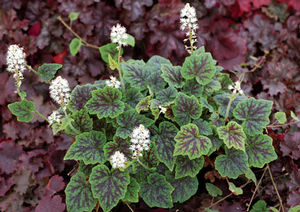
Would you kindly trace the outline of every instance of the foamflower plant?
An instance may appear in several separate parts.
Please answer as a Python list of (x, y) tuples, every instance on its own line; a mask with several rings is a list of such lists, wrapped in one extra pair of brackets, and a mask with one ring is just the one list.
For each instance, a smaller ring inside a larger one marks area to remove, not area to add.
[[(199, 183), (197, 177), (204, 165), (204, 161), (209, 158), (211, 168), (229, 183), (231, 191), (234, 186), (230, 179), (256, 180), (251, 168), (261, 168), (277, 158), (271, 138), (263, 132), (269, 122), (273, 102), (245, 96), (241, 89), (241, 80), (233, 84), (230, 78), (217, 63), (209, 52), (206, 52), (204, 47), (198, 48), (194, 45), (196, 41), (197, 20), (194, 8), (187, 4), (181, 12), (181, 29), (186, 30), (189, 43), (187, 50), (190, 54), (180, 66), (174, 65), (167, 59), (157, 55), (153, 56), (147, 61), (131, 59), (126, 62), (122, 57), (124, 46), (135, 46), (134, 38), (126, 32), (126, 28), (118, 24), (111, 29), (111, 42), (99, 48), (101, 56), (111, 70), (112, 75), (109, 79), (97, 80), (92, 84), (78, 85), (74, 88), (70, 88), (67, 80), (60, 77), (58, 71), (62, 66), (58, 64), (45, 64), (39, 67), (37, 71), (31, 70), (40, 76), (45, 82), (50, 84), (50, 94), (58, 108), (46, 119), (55, 133), (64, 133), (76, 138), (71, 145), (64, 158), (66, 160), (75, 160), (78, 164), (65, 191), (67, 211), (90, 211), (100, 206), (104, 212), (109, 212), (118, 204), (126, 204), (132, 208), (141, 198), (149, 207), (171, 208), (177, 203), (181, 203), (189, 199), (197, 192)], [(19, 121), (31, 121), (35, 112), (33, 103), (26, 99), (26, 91), (22, 91), (21, 82), (17, 84), (22, 102), (11, 103), (9, 108)], [(17, 80), (22, 78), (24, 55), (20, 46), (11, 46), (8, 51), (8, 71), (12, 72)], [(74, 46), (74, 42), (82, 43), (86, 47), (92, 46), (77, 35), (70, 44), (70, 52), (77, 54), (82, 47)], [(210, 194), (214, 185), (210, 184), (206, 186)], [(67, 24), (59, 17), (60, 22)]]

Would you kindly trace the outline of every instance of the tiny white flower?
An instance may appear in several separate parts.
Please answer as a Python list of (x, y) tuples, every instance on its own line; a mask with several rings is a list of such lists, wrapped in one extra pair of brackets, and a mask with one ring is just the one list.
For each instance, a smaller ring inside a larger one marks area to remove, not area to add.
[(118, 25), (113, 26), (111, 30), (111, 35), (110, 33), (111, 40), (112, 42), (117, 44), (120, 45), (116, 48), (120, 48), (121, 46), (125, 46), (128, 44), (124, 41), (128, 38), (128, 34), (126, 32), (126, 28), (120, 25), (121, 24), (116, 24)]
[(50, 85), (49, 87), (50, 91), (50, 95), (53, 100), (54, 100), (60, 105), (64, 107), (63, 109), (65, 109), (69, 101), (70, 97), (70, 89), (68, 81), (60, 76), (59, 75), (56, 79), (52, 80)]
[(50, 116), (48, 116), (48, 120), (50, 126), (51, 125), (54, 123), (61, 123), (61, 120), (63, 116), (56, 110), (55, 112), (54, 110)]
[(159, 105), (160, 113), (161, 113), (165, 114), (167, 110), (167, 108), (163, 106)]
[(18, 45), (13, 44), (15, 45), (9, 45), (6, 58), (7, 66), (8, 64), (7, 71), (13, 73), (13, 77), (15, 78), (17, 87), (20, 87), (22, 82), (24, 69), (25, 71), (26, 69), (26, 65), (25, 67), (26, 62), (25, 57), (26, 59), (26, 55), (23, 48), (18, 46)]
[(147, 150), (149, 150), (150, 140), (150, 131), (141, 124), (140, 123), (139, 127), (134, 128), (131, 134), (131, 141), (130, 139), (131, 145), (129, 149), (132, 150), (133, 154), (133, 158), (140, 157), (142, 156), (142, 151)]
[(106, 80), (106, 83), (109, 87), (118, 88), (121, 86), (120, 80), (119, 82), (115, 77), (111, 76), (110, 75), (110, 80)]
[(125, 167), (125, 163), (127, 160), (127, 159), (124, 154), (119, 151), (116, 151), (112, 156), (111, 154), (110, 161), (113, 168), (123, 168)]
[(241, 88), (241, 82), (240, 81), (236, 81), (234, 84), (234, 86), (230, 85), (229, 84), (228, 89), (232, 91), (233, 93), (234, 94), (239, 93), (240, 95), (244, 95), (244, 93), (242, 89)]

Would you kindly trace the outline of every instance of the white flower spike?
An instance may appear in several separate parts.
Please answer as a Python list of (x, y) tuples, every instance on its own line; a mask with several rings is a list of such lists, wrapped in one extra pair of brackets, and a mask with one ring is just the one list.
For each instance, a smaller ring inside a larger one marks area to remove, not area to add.
[(180, 13), (180, 22), (181, 24), (180, 29), (184, 31), (185, 30), (187, 30), (186, 35), (189, 38), (184, 40), (185, 41), (189, 40), (190, 42), (190, 46), (185, 46), (188, 52), (191, 54), (196, 48), (197, 47), (193, 45), (197, 42), (197, 38), (196, 31), (198, 28), (196, 13), (196, 11), (194, 7), (191, 7), (189, 3), (187, 3)]
[(131, 134), (131, 141), (130, 139), (131, 144), (130, 148), (133, 152), (133, 158), (137, 158), (142, 156), (142, 151), (147, 150), (145, 151), (149, 150), (150, 140), (150, 131), (141, 124), (140, 123), (139, 127), (134, 128)]
[(125, 46), (128, 44), (124, 41), (128, 38), (128, 34), (126, 32), (126, 28), (122, 26), (119, 24), (116, 25), (112, 27), (110, 36), (112, 43), (114, 43), (118, 44), (118, 50), (121, 46)]
[(106, 80), (106, 83), (109, 87), (118, 88), (121, 86), (120, 80), (119, 82), (116, 78), (116, 77), (110, 76), (110, 80)]
[(240, 95), (244, 95), (244, 93), (242, 89), (241, 88), (241, 82), (240, 81), (236, 81), (234, 84), (234, 86), (230, 85), (229, 84), (228, 89), (232, 91), (233, 93), (234, 94), (239, 93)]
[(19, 88), (21, 85), (23, 77), (23, 73), (25, 69), (26, 71), (26, 65), (25, 67), (26, 62), (25, 57), (26, 59), (26, 55), (23, 48), (18, 46), (18, 45), (13, 44), (15, 45), (9, 45), (6, 58), (7, 66), (8, 64), (7, 71), (13, 73), (13, 77), (15, 78), (16, 82), (16, 86)]
[(57, 78), (51, 81), (51, 85), (49, 87), (50, 91), (50, 95), (52, 99), (56, 101), (58, 104), (62, 106), (64, 110), (65, 110), (70, 98), (70, 90), (68, 81), (60, 76), (57, 77)]
[(50, 126), (51, 125), (55, 123), (61, 123), (61, 120), (63, 116), (56, 110), (55, 112), (54, 110), (50, 116), (48, 116), (48, 120)]
[(111, 154), (110, 161), (113, 168), (123, 168), (125, 167), (125, 163), (127, 160), (127, 159), (124, 154), (119, 151), (116, 151), (112, 156)]

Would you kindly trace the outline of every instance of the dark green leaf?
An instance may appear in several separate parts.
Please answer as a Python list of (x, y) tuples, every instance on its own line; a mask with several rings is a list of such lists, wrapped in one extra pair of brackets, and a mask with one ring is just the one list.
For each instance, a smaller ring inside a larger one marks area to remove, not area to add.
[(135, 106), (137, 112), (140, 113), (142, 111), (149, 111), (151, 96), (147, 96), (141, 100), (140, 101), (136, 106), (136, 108)]
[(209, 138), (205, 136), (199, 135), (199, 131), (197, 126), (194, 124), (189, 124), (182, 126), (180, 130), (177, 134), (175, 138), (176, 141), (174, 153), (174, 156), (181, 155), (186, 155), (191, 159), (199, 158), (200, 157), (207, 154), (212, 146), (212, 144)]
[(200, 103), (201, 103), (203, 107), (209, 110), (210, 113), (211, 111), (211, 113), (215, 111), (214, 107), (208, 103), (207, 98), (204, 96), (203, 95), (200, 99)]
[(166, 178), (164, 176), (157, 173), (151, 173), (147, 178), (147, 182), (142, 182), (141, 186), (140, 195), (149, 207), (153, 207), (170, 208), (173, 206), (171, 193), (174, 189), (171, 185), (171, 184), (167, 182)]
[(183, 90), (184, 93), (188, 95), (193, 95), (197, 97), (202, 97), (203, 86), (202, 86), (194, 79), (190, 80), (187, 80), (184, 85)]
[(178, 130), (175, 125), (169, 122), (165, 121), (161, 122), (159, 126), (159, 130), (153, 139), (155, 141), (157, 148), (158, 159), (162, 162), (172, 171), (175, 163), (175, 159), (173, 155), (175, 143), (174, 137), (175, 137), (178, 131)]
[(230, 151), (229, 149), (226, 155), (218, 155), (215, 161), (215, 167), (222, 177), (227, 177), (236, 179), (239, 175), (244, 174), (248, 171), (248, 167), (249, 167), (247, 154), (240, 150), (235, 150), (231, 149)]
[(96, 87), (92, 85), (88, 84), (82, 86), (78, 85), (73, 89), (71, 93), (71, 97), (69, 103), (69, 109), (72, 111), (81, 110), (86, 104), (88, 100), (92, 98), (92, 94), (91, 92), (96, 89)]
[(97, 202), (94, 198), (89, 184), (87, 181), (85, 174), (81, 172), (77, 172), (71, 179), (67, 186), (65, 190), (66, 196), (66, 202), (67, 208), (69, 212), (77, 212), (92, 211), (94, 207), (95, 207)]
[(162, 69), (161, 71), (163, 65), (172, 65), (170, 61), (167, 59), (163, 57), (156, 55), (155, 55), (151, 57), (147, 62), (144, 68), (147, 69), (150, 73), (154, 73), (155, 71), (155, 73), (159, 72), (161, 75), (162, 71)]
[(147, 84), (150, 88), (152, 92), (156, 92), (155, 93), (160, 91), (165, 88), (166, 84), (166, 83), (162, 78), (160, 74), (162, 73), (159, 72), (153, 72), (147, 79)]
[(215, 63), (210, 53), (201, 53), (197, 54), (193, 54), (185, 59), (184, 63), (181, 70), (181, 73), (184, 78), (188, 80), (193, 79), (195, 78), (199, 84), (204, 85), (208, 84), (212, 79), (216, 71), (216, 68)]
[(130, 179), (130, 184), (128, 186), (126, 194), (124, 199), (122, 200), (129, 202), (138, 203), (139, 199), (139, 195), (138, 194), (140, 190), (140, 186), (136, 179), (132, 177)]
[(206, 121), (202, 119), (196, 119), (198, 120), (194, 120), (193, 123), (194, 124), (198, 127), (199, 133), (201, 135), (211, 135), (213, 134), (212, 129), (210, 123), (209, 123)]
[(250, 135), (254, 135), (259, 134), (261, 133), (263, 128), (265, 128), (268, 123), (269, 125), (269, 116), (271, 113), (271, 111), (273, 103), (272, 101), (265, 100), (259, 99), (261, 100), (257, 100), (251, 97), (245, 101), (239, 103), (233, 112), (235, 118), (239, 120), (243, 121), (242, 127), (243, 126), (245, 132)]
[(139, 90), (135, 88), (127, 88), (123, 96), (123, 102), (125, 102), (130, 106), (133, 108), (135, 108), (138, 103), (139, 103), (139, 101), (143, 99), (143, 96)]
[(221, 89), (221, 85), (217, 78), (215, 76), (212, 81), (211, 81), (207, 84), (204, 86), (204, 92), (209, 94), (219, 90)]
[(239, 149), (243, 151), (245, 151), (245, 142), (246, 136), (244, 132), (243, 133), (243, 128), (237, 123), (234, 121), (230, 121), (227, 125), (222, 127), (218, 127), (217, 130), (219, 136), (224, 142), (228, 148), (234, 147), (235, 149)]
[(54, 78), (57, 71), (61, 68), (62, 68), (62, 66), (61, 64), (49, 63), (48, 64), (44, 64), (40, 66), (39, 66), (37, 74), (41, 77), (43, 81), (48, 82)]
[[(112, 59), (116, 61), (117, 61), (118, 57), (118, 51), (117, 47), (118, 45), (114, 43), (109, 43), (105, 45), (104, 45), (100, 47), (99, 48), (99, 52), (100, 50), (101, 57), (104, 62), (109, 63), (108, 59), (108, 55), (111, 55)], [(123, 50), (121, 47), (121, 55), (123, 54)]]
[(107, 86), (105, 88), (92, 91), (92, 97), (87, 103), (87, 107), (88, 109), (90, 114), (97, 114), (98, 118), (100, 119), (104, 117), (106, 117), (115, 118), (123, 112), (125, 107), (124, 103), (121, 101), (122, 95), (122, 94), (118, 89)]
[(79, 51), (82, 45), (82, 41), (81, 40), (77, 38), (73, 38), (69, 46), (70, 52), (72, 55), (73, 56), (75, 56)]
[(174, 189), (174, 190), (172, 193), (173, 202), (175, 203), (177, 202), (182, 203), (189, 199), (197, 192), (198, 188), (198, 181), (196, 177), (190, 178), (192, 177), (186, 177), (179, 179), (175, 179), (173, 174), (169, 171), (166, 172), (166, 177), (167, 181), (171, 184)]
[(201, 115), (202, 111), (202, 107), (195, 96), (190, 97), (186, 95), (183, 93), (179, 93), (175, 101), (175, 105), (172, 107), (176, 122), (180, 125), (182, 125), (187, 124), (191, 122), (191, 119), (199, 119)]
[[(225, 117), (226, 111), (228, 105), (230, 100), (231, 94), (224, 93), (216, 95), (214, 98), (213, 98), (219, 106), (219, 111), (221, 116)], [(238, 103), (243, 101), (247, 99), (247, 97), (245, 96), (236, 96), (236, 98), (232, 101), (228, 116), (228, 117), (232, 117), (232, 112), (235, 107), (236, 107)]]
[(15, 114), (13, 115), (17, 116), (17, 120), (21, 122), (30, 122), (33, 118), (34, 117), (33, 113), (34, 109), (34, 104), (30, 101), (28, 101), (25, 99), (20, 102), (15, 102), (8, 105), (8, 107), (12, 114)]
[(175, 173), (175, 178), (177, 179), (189, 176), (191, 177), (195, 177), (203, 167), (204, 163), (204, 158), (202, 157), (191, 160), (186, 156), (177, 156), (175, 164), (176, 164)]
[(108, 142), (105, 144), (103, 149), (105, 154), (107, 158), (111, 157), (116, 151), (119, 151), (123, 153), (127, 158), (131, 158), (132, 154), (130, 148), (129, 150), (130, 145), (129, 141), (125, 139), (124, 139), (114, 136), (113, 141), (109, 142)]
[(69, 159), (78, 160), (83, 160), (85, 164), (90, 164), (103, 163), (106, 161), (106, 157), (104, 155), (103, 147), (106, 141), (106, 137), (105, 136), (102, 132), (96, 131), (92, 131), (90, 132), (86, 132), (76, 136), (76, 140), (70, 147), (64, 158), (64, 160), (71, 160)]
[(260, 200), (255, 203), (250, 211), (251, 212), (268, 212), (269, 210), (267, 209), (267, 205), (265, 201), (264, 200)]
[(246, 150), (248, 157), (249, 166), (253, 166), (255, 167), (262, 168), (265, 164), (277, 159), (277, 157), (276, 153), (272, 144), (272, 138), (266, 135), (255, 135), (257, 136), (248, 137), (246, 144)]
[(78, 131), (82, 133), (83, 132), (88, 132), (92, 130), (93, 128), (93, 122), (92, 118), (90, 118), (88, 111), (89, 110), (85, 107), (79, 111), (75, 111), (71, 116), (73, 120), (71, 123), (72, 123), (72, 125), (77, 131), (73, 132), (75, 131), (68, 125), (67, 130), (69, 135), (70, 134), (76, 134), (77, 132)]
[(156, 98), (160, 103), (162, 105), (167, 105), (173, 102), (177, 96), (178, 94), (177, 90), (173, 87), (169, 87), (165, 89), (163, 89), (159, 92), (156, 94)]
[(181, 68), (180, 66), (164, 65), (162, 67), (162, 72), (161, 76), (169, 85), (170, 86), (177, 88), (182, 88), (184, 84), (185, 81), (181, 74)]
[(205, 185), (206, 189), (211, 196), (214, 197), (221, 196), (223, 193), (221, 189), (220, 189), (216, 186), (210, 183), (206, 183)]
[(119, 200), (123, 199), (126, 195), (127, 187), (130, 182), (130, 177), (128, 171), (123, 172), (118, 169), (109, 170), (105, 165), (99, 165), (94, 167), (90, 176), (89, 182), (90, 182), (93, 194), (93, 196), (99, 200), (100, 205), (104, 212), (108, 212), (114, 207), (118, 204)]

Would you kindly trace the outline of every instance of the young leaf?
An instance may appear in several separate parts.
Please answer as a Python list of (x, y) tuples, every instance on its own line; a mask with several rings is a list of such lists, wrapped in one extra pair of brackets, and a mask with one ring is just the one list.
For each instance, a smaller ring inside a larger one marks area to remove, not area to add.
[(61, 64), (51, 63), (46, 63), (40, 66), (39, 67), (37, 72), (39, 76), (40, 76), (43, 81), (48, 82), (54, 78), (57, 71), (61, 68), (62, 68), (62, 66)]
[(116, 120), (119, 127), (117, 128), (116, 135), (120, 137), (125, 139), (125, 138), (129, 137), (133, 129), (141, 124), (143, 124), (146, 128), (150, 126), (153, 122), (154, 121), (148, 118), (147, 118), (143, 115), (138, 114), (134, 109), (129, 109), (131, 110), (128, 110), (119, 116), (118, 116)]
[(144, 68), (145, 64), (143, 61), (139, 60), (131, 60), (121, 63), (121, 70), (124, 76), (124, 80), (130, 84), (132, 88), (133, 87), (134, 87), (142, 91), (143, 90), (147, 89), (146, 80), (150, 75), (149, 70), (148, 70)]
[(128, 34), (127, 35), (127, 39), (121, 40), (124, 42), (129, 45), (133, 47), (135, 46), (135, 39), (132, 35)]
[(96, 131), (92, 131), (90, 132), (86, 132), (76, 136), (76, 140), (70, 147), (64, 158), (64, 160), (83, 160), (85, 164), (90, 164), (103, 163), (107, 160), (104, 154), (103, 147), (106, 141), (106, 137), (105, 136), (102, 132)]
[(197, 126), (194, 124), (189, 124), (182, 126), (180, 130), (177, 134), (175, 138), (176, 143), (175, 145), (174, 156), (181, 155), (187, 155), (191, 160), (202, 156), (208, 154), (209, 151), (212, 146), (212, 144), (209, 138), (208, 137), (199, 135), (199, 131)]
[(290, 111), (290, 114), (293, 120), (298, 121), (299, 121), (299, 119), (293, 111)]
[(189, 199), (197, 192), (198, 188), (198, 182), (197, 177), (192, 178), (190, 177), (186, 177), (179, 179), (175, 179), (173, 174), (169, 171), (168, 171), (165, 173), (167, 181), (171, 184), (174, 189), (174, 190), (172, 193), (173, 202), (175, 203), (177, 202), (182, 203)]
[(149, 111), (151, 96), (147, 96), (141, 100), (140, 101), (136, 106), (136, 108), (135, 106), (137, 112), (140, 113), (142, 111)]
[(265, 100), (259, 99), (261, 100), (257, 100), (251, 97), (245, 101), (239, 103), (236, 107), (233, 112), (235, 118), (239, 120), (243, 121), (242, 127), (243, 125), (244, 130), (247, 134), (252, 135), (260, 134), (263, 128), (268, 124), (269, 124), (269, 116), (271, 113), (271, 111), (273, 103), (272, 101)]
[(82, 45), (82, 41), (81, 40), (77, 38), (73, 38), (69, 46), (70, 52), (72, 55), (73, 56), (75, 56), (79, 51)]
[(184, 84), (185, 80), (182, 76), (181, 73), (181, 68), (180, 66), (164, 65), (162, 67), (162, 72), (161, 76), (169, 85), (170, 86), (177, 88), (182, 88)]
[(81, 110), (86, 104), (88, 100), (92, 98), (92, 94), (91, 92), (96, 89), (96, 87), (92, 85), (88, 84), (82, 86), (78, 85), (72, 90), (71, 95), (70, 101), (68, 106), (70, 110), (74, 112), (74, 111)]
[(119, 151), (123, 153), (127, 158), (130, 158), (132, 155), (130, 148), (129, 150), (130, 145), (129, 141), (115, 136), (113, 137), (113, 141), (109, 142), (106, 143), (103, 148), (104, 152), (106, 157), (109, 158), (117, 151)]
[[(89, 110), (85, 107), (79, 111), (76, 111), (72, 114), (71, 118), (72, 116), (73, 121), (71, 122), (73, 127), (79, 131), (80, 132), (88, 132), (92, 130), (93, 128), (93, 122), (92, 118), (90, 118), (88, 111)], [(67, 130), (69, 133), (70, 134), (76, 134), (76, 132), (74, 132), (72, 128), (68, 125)]]
[[(231, 94), (224, 93), (214, 96), (213, 98), (215, 101), (219, 106), (219, 112), (224, 118), (226, 113), (227, 107), (228, 105), (230, 100)], [(227, 117), (232, 117), (232, 113), (233, 109), (237, 106), (238, 103), (246, 100), (248, 98), (245, 96), (236, 96), (234, 100), (232, 101), (231, 106), (229, 112), (229, 116)]]
[(97, 114), (98, 118), (100, 119), (104, 117), (107, 117), (114, 118), (121, 114), (124, 110), (125, 106), (123, 102), (121, 101), (122, 97), (122, 94), (118, 89), (107, 86), (105, 88), (92, 91), (92, 97), (87, 103), (87, 107), (88, 109), (90, 114)]
[(79, 17), (79, 13), (77, 12), (73, 12), (69, 13), (69, 17), (68, 15), (70, 21), (74, 21)]
[(119, 67), (119, 65), (116, 60), (115, 61), (109, 53), (108, 55), (108, 64), (110, 69), (113, 70), (120, 68)]
[[(99, 51), (101, 55), (102, 60), (106, 63), (108, 64), (109, 62), (108, 55), (110, 55), (113, 60), (116, 61), (118, 60), (118, 48), (117, 50), (118, 45), (114, 43), (107, 43), (109, 44), (104, 45), (100, 47), (99, 46)], [(123, 50), (121, 47), (121, 51), (120, 54), (121, 52), (120, 56), (121, 55), (123, 54)]]
[(89, 181), (91, 185), (93, 196), (99, 200), (100, 205), (104, 212), (109, 212), (114, 207), (118, 204), (119, 200), (123, 199), (126, 195), (127, 187), (130, 182), (130, 177), (128, 171), (123, 172), (118, 169), (109, 170), (107, 166), (103, 165), (99, 165), (94, 167), (90, 176)]
[(172, 171), (175, 163), (175, 159), (173, 155), (175, 143), (174, 137), (175, 137), (178, 131), (178, 130), (174, 124), (170, 122), (165, 121), (160, 123), (158, 133), (154, 136), (153, 140), (155, 141), (157, 148), (157, 153), (158, 159), (162, 162)]
[(94, 198), (89, 184), (86, 179), (86, 175), (81, 172), (77, 172), (71, 179), (67, 186), (65, 190), (66, 196), (66, 202), (67, 208), (69, 212), (77, 212), (92, 211), (94, 207), (95, 207), (97, 202)]
[(248, 156), (248, 158), (249, 166), (258, 167), (258, 168), (262, 168), (265, 164), (277, 159), (277, 157), (276, 153), (272, 144), (272, 138), (266, 135), (258, 135), (254, 136), (248, 137), (246, 144), (246, 152)]
[(257, 179), (253, 171), (249, 168), (247, 172), (246, 171), (245, 175), (247, 178), (252, 180), (255, 184), (256, 186), (257, 184)]
[(8, 105), (8, 107), (12, 114), (15, 114), (13, 115), (17, 116), (17, 120), (21, 122), (30, 122), (33, 118), (34, 117), (33, 113), (34, 109), (34, 104), (30, 101), (28, 101), (25, 99), (20, 102), (15, 102)]
[(215, 167), (222, 177), (227, 177), (235, 179), (240, 175), (245, 173), (248, 171), (248, 167), (249, 167), (247, 154), (240, 150), (234, 150), (230, 149), (226, 155), (218, 155), (215, 161)]
[(156, 94), (156, 98), (160, 103), (162, 105), (167, 105), (172, 103), (176, 98), (178, 94), (177, 90), (173, 87), (169, 87), (165, 89), (163, 89), (159, 92)]
[(141, 183), (141, 186), (140, 195), (149, 207), (153, 207), (170, 208), (173, 206), (171, 193), (172, 193), (174, 189), (164, 176), (157, 173), (152, 173), (147, 177), (147, 181)]
[(268, 212), (267, 205), (265, 201), (264, 200), (260, 200), (255, 203), (250, 211), (251, 212)]
[(287, 120), (286, 115), (284, 112), (276, 112), (275, 115), (275, 117), (279, 124), (285, 124)]
[(243, 151), (245, 151), (245, 142), (246, 136), (244, 132), (243, 133), (243, 128), (237, 123), (234, 121), (230, 121), (227, 125), (222, 127), (218, 127), (217, 130), (219, 136), (224, 142), (228, 148), (234, 147), (235, 149), (239, 149)]
[(233, 183), (229, 182), (229, 190), (235, 195), (239, 195), (243, 194), (243, 192), (242, 188), (238, 187), (236, 187)]
[(175, 105), (172, 107), (173, 113), (174, 113), (176, 122), (180, 125), (184, 125), (190, 123), (191, 119), (199, 119), (201, 115), (202, 111), (202, 107), (195, 96), (190, 97), (186, 95), (183, 93), (179, 93), (175, 101)]
[(195, 177), (203, 167), (204, 163), (204, 158), (202, 157), (191, 160), (186, 156), (177, 156), (175, 164), (176, 164), (175, 173), (175, 179), (186, 177), (186, 176)]
[(206, 189), (211, 196), (214, 197), (221, 196), (223, 193), (221, 189), (220, 189), (216, 186), (210, 183), (206, 183), (205, 185)]
[(132, 177), (130, 179), (130, 184), (128, 185), (126, 194), (124, 199), (123, 200), (128, 202), (137, 203), (138, 203), (139, 199), (139, 195), (138, 194), (140, 190), (140, 186), (136, 179)]

